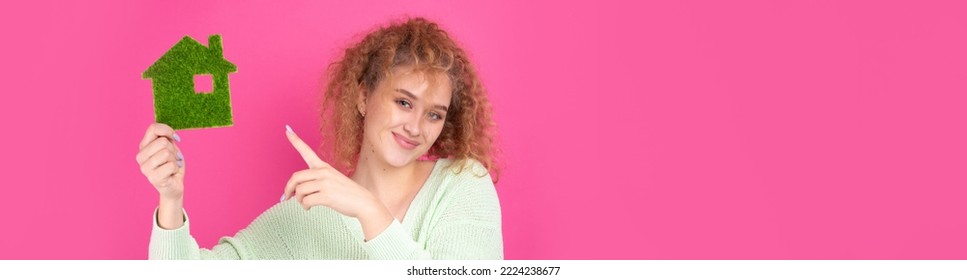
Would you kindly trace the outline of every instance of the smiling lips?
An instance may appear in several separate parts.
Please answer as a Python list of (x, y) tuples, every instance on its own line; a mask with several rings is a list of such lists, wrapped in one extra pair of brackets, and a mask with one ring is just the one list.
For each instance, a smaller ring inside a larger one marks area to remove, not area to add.
[(395, 132), (391, 134), (393, 134), (394, 138), (399, 145), (406, 149), (415, 149), (419, 144), (419, 143), (397, 134)]

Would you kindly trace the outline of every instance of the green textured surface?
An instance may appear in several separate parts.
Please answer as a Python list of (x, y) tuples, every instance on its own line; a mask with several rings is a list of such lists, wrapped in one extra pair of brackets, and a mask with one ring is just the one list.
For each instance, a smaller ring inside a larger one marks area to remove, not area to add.
[[(144, 72), (142, 78), (152, 80), (156, 122), (166, 124), (175, 129), (222, 127), (233, 125), (228, 75), (237, 71), (237, 67), (223, 57), (221, 35), (211, 35), (209, 39), (209, 46), (207, 47), (187, 36), (178, 42)], [(211, 93), (195, 93), (194, 75), (211, 74), (213, 84)]]

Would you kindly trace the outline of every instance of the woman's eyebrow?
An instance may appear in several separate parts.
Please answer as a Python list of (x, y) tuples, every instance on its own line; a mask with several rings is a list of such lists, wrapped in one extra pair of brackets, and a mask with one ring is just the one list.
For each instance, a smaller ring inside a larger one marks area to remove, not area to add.
[[(407, 96), (415, 101), (420, 100), (415, 95), (405, 89), (397, 88), (394, 90), (403, 94)], [(448, 111), (448, 107), (443, 105), (442, 105), (437, 104), (432, 107), (445, 111), (445, 112)]]

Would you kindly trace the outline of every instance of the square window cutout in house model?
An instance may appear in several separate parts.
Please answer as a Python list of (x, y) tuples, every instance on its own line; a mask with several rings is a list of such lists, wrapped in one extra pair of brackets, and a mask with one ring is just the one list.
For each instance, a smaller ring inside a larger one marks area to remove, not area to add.
[(221, 35), (213, 35), (208, 38), (208, 47), (186, 35), (146, 70), (142, 74), (142, 79), (151, 79), (154, 100), (155, 122), (167, 124), (175, 129), (208, 128), (232, 126), (233, 122), (228, 75), (237, 71), (237, 66), (223, 58)]

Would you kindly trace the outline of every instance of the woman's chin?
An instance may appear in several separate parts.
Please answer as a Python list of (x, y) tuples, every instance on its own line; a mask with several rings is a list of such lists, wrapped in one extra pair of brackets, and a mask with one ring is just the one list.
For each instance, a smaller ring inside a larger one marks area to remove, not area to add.
[(394, 155), (388, 155), (384, 158), (388, 164), (395, 167), (403, 167), (415, 162), (418, 156), (408, 153), (399, 153)]

